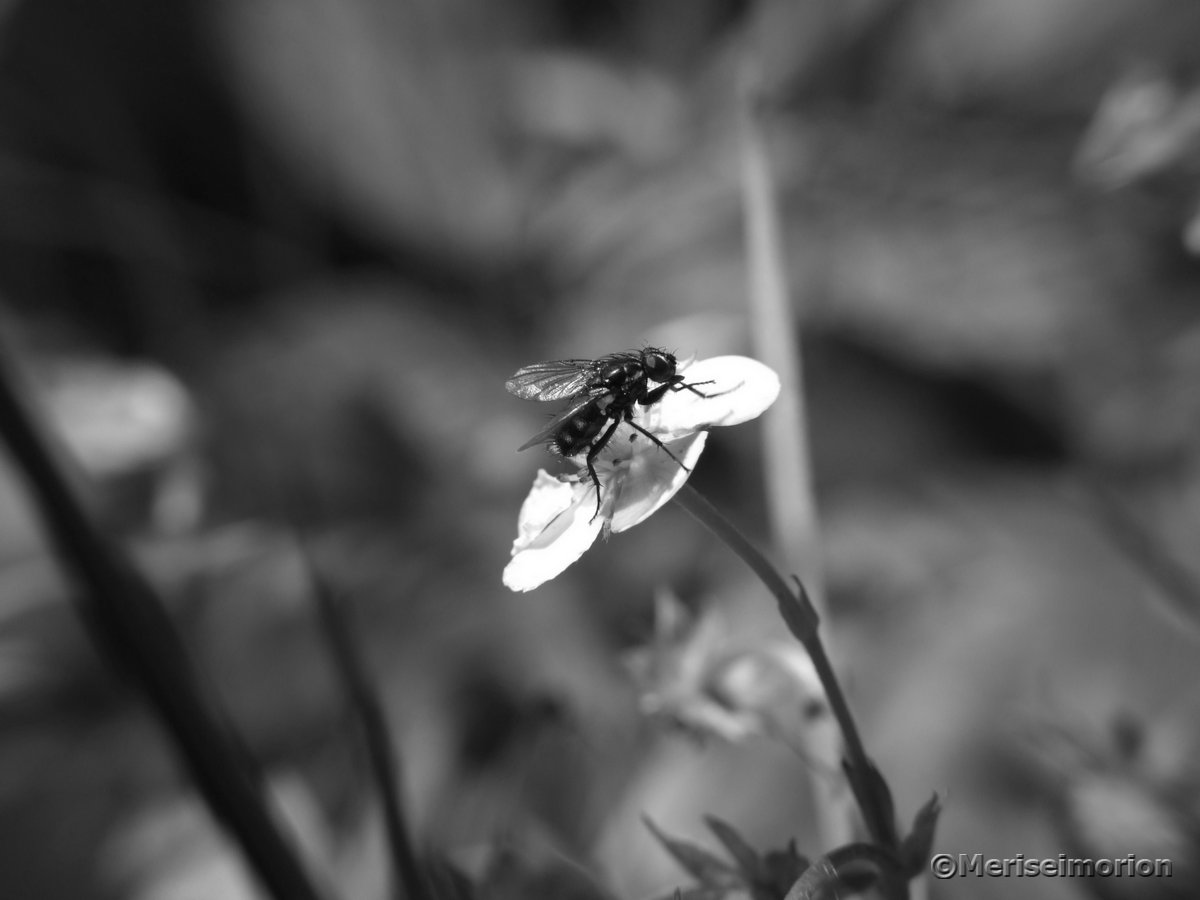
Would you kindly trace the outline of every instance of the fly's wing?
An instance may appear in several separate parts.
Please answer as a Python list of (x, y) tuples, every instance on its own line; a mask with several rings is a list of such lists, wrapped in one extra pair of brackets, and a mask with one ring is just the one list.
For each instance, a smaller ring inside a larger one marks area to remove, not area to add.
[(557, 433), (566, 422), (582, 410), (591, 401), (592, 397), (587, 397), (578, 402), (573, 404), (553, 416), (544, 429), (531, 438), (518, 448), (518, 452), (539, 445), (552, 444)]
[(519, 369), (505, 384), (506, 390), (520, 398), (544, 401), (552, 401), (573, 398), (585, 391), (595, 375), (595, 361), (587, 359), (569, 359), (536, 363)]

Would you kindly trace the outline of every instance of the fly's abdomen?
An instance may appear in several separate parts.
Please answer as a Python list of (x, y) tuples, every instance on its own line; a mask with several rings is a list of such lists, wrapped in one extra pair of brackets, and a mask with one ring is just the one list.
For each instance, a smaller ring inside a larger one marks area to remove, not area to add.
[(566, 421), (554, 436), (553, 445), (563, 456), (573, 456), (591, 448), (592, 443), (609, 421), (608, 408), (612, 401), (611, 395), (604, 395), (588, 403)]

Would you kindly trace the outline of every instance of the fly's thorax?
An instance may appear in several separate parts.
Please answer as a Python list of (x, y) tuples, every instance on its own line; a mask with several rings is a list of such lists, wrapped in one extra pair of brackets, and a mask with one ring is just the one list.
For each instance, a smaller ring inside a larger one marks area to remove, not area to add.
[(643, 365), (636, 361), (626, 360), (609, 366), (601, 371), (596, 378), (596, 386), (615, 392), (623, 392), (628, 390), (639, 381), (645, 381), (645, 370)]

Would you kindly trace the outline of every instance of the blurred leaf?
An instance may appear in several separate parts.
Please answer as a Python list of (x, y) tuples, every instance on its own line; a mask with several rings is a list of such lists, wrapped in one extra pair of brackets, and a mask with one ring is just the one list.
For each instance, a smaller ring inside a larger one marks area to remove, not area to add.
[(685, 841), (668, 837), (644, 816), (646, 824), (676, 860), (702, 884), (682, 892), (685, 897), (720, 897), (731, 891), (747, 892), (756, 900), (779, 900), (809, 867), (809, 861), (797, 853), (794, 841), (790, 842), (785, 850), (768, 852), (764, 858), (749, 844), (733, 826), (712, 815), (704, 815), (705, 823), (738, 864), (737, 870), (704, 849)]
[(762, 865), (758, 854), (733, 826), (712, 815), (705, 815), (704, 822), (729, 852), (748, 881), (757, 881), (762, 873)]
[(916, 815), (910, 832), (904, 839), (900, 848), (900, 858), (903, 871), (910, 877), (916, 877), (924, 872), (929, 860), (938, 821), (942, 808), (939, 798), (935, 793)]
[(737, 886), (740, 882), (736, 871), (725, 862), (706, 850), (690, 842), (670, 837), (658, 828), (649, 817), (643, 816), (643, 821), (652, 833), (677, 862), (688, 872), (705, 886), (727, 888)]
[(784, 897), (791, 887), (810, 866), (809, 860), (798, 853), (795, 842), (791, 841), (784, 851), (769, 851), (763, 858), (764, 881), (772, 892), (773, 897)]

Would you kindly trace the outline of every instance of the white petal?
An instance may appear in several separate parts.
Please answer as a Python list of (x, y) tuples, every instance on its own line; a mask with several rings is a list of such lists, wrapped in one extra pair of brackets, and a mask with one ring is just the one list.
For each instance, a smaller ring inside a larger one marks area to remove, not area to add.
[(611, 527), (613, 533), (628, 530), (646, 519), (673, 497), (683, 486), (701, 455), (707, 436), (707, 432), (695, 432), (677, 440), (664, 442), (675, 459), (641, 435), (632, 445), (636, 449), (624, 467), (617, 467), (609, 484), (614, 497)]
[(668, 392), (659, 402), (647, 408), (637, 422), (666, 441), (706, 427), (734, 425), (756, 418), (774, 403), (780, 391), (780, 379), (771, 368), (755, 360), (740, 356), (721, 356), (698, 361), (679, 370), (689, 384), (695, 385), (703, 397), (688, 389)]
[(513, 545), (512, 556), (502, 575), (504, 585), (515, 591), (529, 591), (557, 576), (579, 558), (592, 545), (604, 524), (604, 517), (595, 517), (595, 490), (590, 482), (564, 482), (540, 470), (521, 509), (518, 526), (519, 534)]

